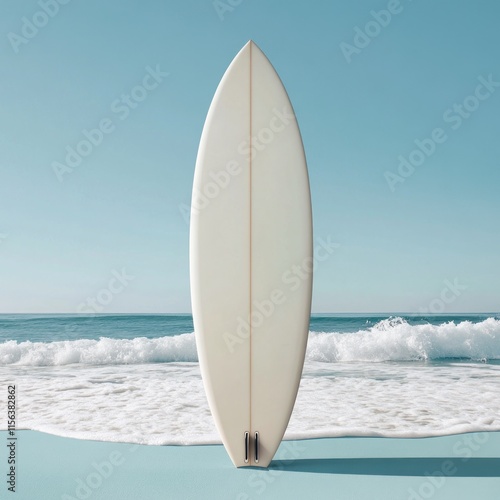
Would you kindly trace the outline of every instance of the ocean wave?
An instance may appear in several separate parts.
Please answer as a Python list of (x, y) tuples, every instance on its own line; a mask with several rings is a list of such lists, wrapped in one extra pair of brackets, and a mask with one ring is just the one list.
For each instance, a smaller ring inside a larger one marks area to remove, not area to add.
[(381, 321), (369, 329), (347, 334), (319, 332), (311, 332), (309, 339), (307, 357), (310, 360), (326, 362), (337, 362), (366, 361), (371, 362), (394, 361), (409, 361), (459, 359), (478, 361), (500, 360), (500, 321), (492, 317), (477, 323), (463, 321), (456, 324), (452, 321), (438, 325), (427, 324), (411, 325), (404, 318), (394, 317)]
[[(492, 318), (476, 323), (465, 321), (457, 323), (449, 322), (438, 325), (427, 324), (411, 325), (404, 318), (397, 317), (382, 320), (369, 329), (348, 333), (326, 332), (310, 332), (306, 360), (332, 363), (361, 361), (368, 362), (461, 359), (476, 361), (500, 360), (500, 320)], [(150, 339), (146, 338), (122, 339), (101, 338), (97, 340), (86, 339), (50, 342), (8, 341), (0, 344), (0, 365), (43, 366), (53, 366), (73, 364), (102, 365), (180, 362), (198, 362), (194, 333), (185, 333), (180, 335)]]
[(197, 354), (194, 333), (188, 333), (179, 335), (154, 339), (143, 338), (123, 339), (100, 338), (99, 340), (82, 339), (69, 341), (41, 342), (25, 342), (8, 341), (0, 345), (0, 365), (47, 366), (55, 366), (72, 364), (99, 365), (136, 364), (170, 362), (197, 362)]

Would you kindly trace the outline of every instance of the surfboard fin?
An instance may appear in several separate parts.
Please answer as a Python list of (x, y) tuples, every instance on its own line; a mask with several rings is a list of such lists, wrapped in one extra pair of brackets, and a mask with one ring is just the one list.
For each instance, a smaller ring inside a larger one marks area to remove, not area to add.
[(244, 436), (245, 440), (245, 460), (244, 458), (245, 463), (248, 463), (249, 461), (249, 444), (250, 446), (249, 439), (249, 432), (245, 432)]

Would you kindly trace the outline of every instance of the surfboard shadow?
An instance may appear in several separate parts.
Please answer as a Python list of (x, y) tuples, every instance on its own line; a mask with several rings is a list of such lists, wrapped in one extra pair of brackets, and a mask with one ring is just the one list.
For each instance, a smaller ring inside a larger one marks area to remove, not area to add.
[(335, 458), (284, 460), (273, 461), (269, 466), (270, 470), (280, 470), (292, 472), (304, 472), (313, 473), (367, 475), (394, 476), (427, 476), (432, 475), (450, 477), (468, 477), (472, 478), (491, 477), (500, 477), (500, 458), (470, 458), (464, 461), (456, 457), (442, 458), (369, 458), (363, 459), (357, 458), (353, 459)]

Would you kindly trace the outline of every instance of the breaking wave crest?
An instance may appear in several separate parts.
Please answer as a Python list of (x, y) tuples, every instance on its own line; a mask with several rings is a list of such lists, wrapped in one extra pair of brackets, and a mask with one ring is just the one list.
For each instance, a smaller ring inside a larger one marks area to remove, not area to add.
[[(458, 323), (450, 322), (439, 325), (426, 324), (412, 325), (400, 317), (393, 317), (379, 322), (371, 328), (351, 333), (323, 332), (310, 332), (306, 360), (325, 362), (348, 362), (363, 361), (367, 362), (460, 359), (476, 361), (500, 360), (500, 320), (492, 318), (476, 323), (464, 321)], [(197, 362), (197, 356), (194, 332), (151, 339), (143, 337), (131, 339), (113, 339), (104, 337), (97, 340), (84, 339), (52, 342), (19, 342), (12, 340), (0, 344), (0, 365), (43, 366), (53, 366), (73, 364), (100, 365), (135, 364), (179, 362)]]
[(412, 325), (402, 318), (396, 317), (383, 320), (369, 329), (347, 334), (310, 332), (307, 357), (311, 360), (327, 362), (349, 361), (367, 361), (371, 362), (392, 361), (404, 361), (462, 359), (477, 361), (484, 361), (500, 359), (500, 320), (489, 318), (481, 322), (475, 323), (464, 321), (457, 324), (450, 322), (439, 325), (426, 324)]

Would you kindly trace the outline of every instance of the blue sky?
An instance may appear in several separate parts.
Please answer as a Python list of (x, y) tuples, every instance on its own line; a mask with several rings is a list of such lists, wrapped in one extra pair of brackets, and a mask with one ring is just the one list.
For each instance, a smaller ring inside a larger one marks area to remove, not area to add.
[[(72, 0), (64, 5), (47, 0), (45, 6), (52, 16), (44, 15), (41, 1), (4, 2), (0, 25), (2, 60), (0, 71), (0, 312), (74, 312), (96, 306), (98, 312), (189, 312), (188, 225), (182, 212), (189, 203), (198, 142), (208, 107), (221, 76), (236, 53), (251, 38), (262, 48), (279, 72), (295, 108), (307, 154), (312, 193), (315, 237), (334, 240), (340, 246), (315, 271), (313, 310), (319, 312), (377, 312), (387, 311), (484, 312), (500, 310), (500, 232), (498, 227), (500, 166), (500, 69), (498, 56), (500, 3), (490, 0), (474, 2), (408, 0), (339, 2), (235, 1), (190, 0), (181, 2)], [(69, 147), (74, 149), (99, 124), (107, 133), (93, 133), (94, 144), (77, 166), (61, 171)], [(419, 164), (399, 171), (400, 155)], [(149, 73), (146, 92), (135, 89)], [(416, 141), (430, 154), (418, 153)]]

